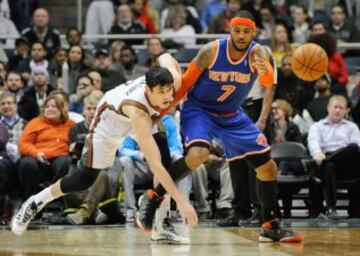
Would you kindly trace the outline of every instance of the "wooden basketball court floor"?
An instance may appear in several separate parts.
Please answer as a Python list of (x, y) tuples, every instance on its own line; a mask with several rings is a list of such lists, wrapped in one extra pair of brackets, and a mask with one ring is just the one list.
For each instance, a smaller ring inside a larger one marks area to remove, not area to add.
[[(354, 221), (322, 222), (314, 221), (310, 224), (306, 222), (284, 222), (287, 226), (291, 225), (292, 229), (304, 235), (305, 241), (299, 244), (271, 243), (257, 243), (259, 228), (219, 228), (213, 223), (202, 223), (196, 228), (190, 232), (191, 245), (162, 245), (154, 244), (149, 241), (150, 235), (143, 233), (132, 225), (112, 226), (103, 227), (95, 226), (52, 226), (29, 230), (22, 236), (15, 236), (6, 228), (0, 229), (0, 256), (80, 256), (117, 255), (168, 256), (172, 255), (211, 256), (218, 255), (222, 256), (241, 255), (276, 255), (280, 256), (293, 255), (330, 255), (345, 256), (360, 255), (360, 220)], [(182, 232), (187, 232), (179, 223), (175, 225)]]

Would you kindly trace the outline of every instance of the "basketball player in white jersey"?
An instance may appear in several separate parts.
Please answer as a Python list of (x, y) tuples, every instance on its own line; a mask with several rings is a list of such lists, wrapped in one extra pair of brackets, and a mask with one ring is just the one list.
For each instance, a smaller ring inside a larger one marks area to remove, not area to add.
[(152, 135), (153, 120), (159, 119), (161, 110), (167, 108), (172, 101), (175, 88), (179, 88), (181, 84), (181, 73), (177, 63), (169, 54), (162, 54), (158, 60), (161, 67), (153, 67), (142, 77), (119, 86), (107, 92), (99, 104), (87, 137), (81, 160), (81, 166), (78, 172), (66, 176), (37, 194), (30, 197), (22, 206), (19, 212), (12, 218), (11, 225), (12, 232), (18, 235), (23, 234), (30, 222), (43, 207), (53, 200), (73, 191), (82, 191), (92, 185), (101, 169), (107, 168), (113, 164), (116, 152), (123, 138), (128, 134), (133, 133), (151, 169), (154, 173), (155, 179), (161, 183), (175, 201), (185, 221), (189, 228), (196, 226), (198, 219), (195, 211), (178, 189), (165, 168), (162, 164), (160, 152)]

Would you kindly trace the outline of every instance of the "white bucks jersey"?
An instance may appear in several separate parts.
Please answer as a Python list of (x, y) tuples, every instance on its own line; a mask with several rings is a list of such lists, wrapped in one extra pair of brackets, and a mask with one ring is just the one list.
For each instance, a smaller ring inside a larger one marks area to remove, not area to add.
[(96, 139), (106, 140), (110, 144), (119, 147), (121, 142), (124, 137), (132, 133), (131, 129), (132, 129), (130, 121), (122, 112), (122, 107), (125, 105), (133, 105), (145, 111), (151, 117), (160, 115), (159, 111), (152, 107), (145, 92), (146, 83), (145, 82), (145, 75), (137, 79), (118, 86), (115, 88), (107, 92), (99, 103), (94, 119), (91, 125), (90, 132), (93, 133), (93, 138)]

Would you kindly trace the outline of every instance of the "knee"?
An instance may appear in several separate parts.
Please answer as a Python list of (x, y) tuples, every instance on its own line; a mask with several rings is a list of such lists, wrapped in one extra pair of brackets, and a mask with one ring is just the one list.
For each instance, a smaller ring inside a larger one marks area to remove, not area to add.
[(18, 172), (20, 176), (27, 176), (31, 177), (35, 175), (36, 171), (39, 169), (39, 165), (37, 160), (35, 158), (31, 157), (23, 157), (19, 160), (18, 167)]
[(80, 191), (88, 189), (95, 181), (100, 171), (101, 170), (90, 169), (92, 170), (83, 169), (77, 171), (71, 175), (68, 175), (63, 178), (60, 183), (62, 193), (67, 193), (76, 191)]
[(126, 156), (122, 156), (121, 158), (120, 156), (120, 160), (122, 167), (123, 165), (124, 171), (124, 172), (131, 171), (132, 171), (134, 165), (133, 161), (130, 157)]
[(256, 167), (257, 177), (258, 179), (264, 181), (271, 181), (276, 180), (277, 176), (277, 166), (274, 160), (271, 159), (271, 160), (262, 165), (257, 168)]
[(190, 148), (190, 149), (185, 159), (186, 159), (186, 162), (190, 169), (193, 170), (197, 168), (206, 161), (208, 160), (209, 156), (209, 150), (208, 148), (196, 147), (192, 147), (194, 148)]

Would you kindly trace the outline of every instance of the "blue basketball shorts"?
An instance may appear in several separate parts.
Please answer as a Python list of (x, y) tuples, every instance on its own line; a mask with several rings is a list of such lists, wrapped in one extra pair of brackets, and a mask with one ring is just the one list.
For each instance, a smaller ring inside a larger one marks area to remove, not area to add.
[(218, 139), (225, 149), (226, 157), (229, 161), (243, 158), (249, 155), (256, 154), (266, 153), (270, 148), (264, 135), (246, 114), (241, 109), (230, 117), (217, 117), (200, 107), (190, 100), (185, 102), (181, 115), (181, 129), (185, 139), (185, 146), (190, 147), (192, 143), (201, 142), (211, 145), (212, 139)]

